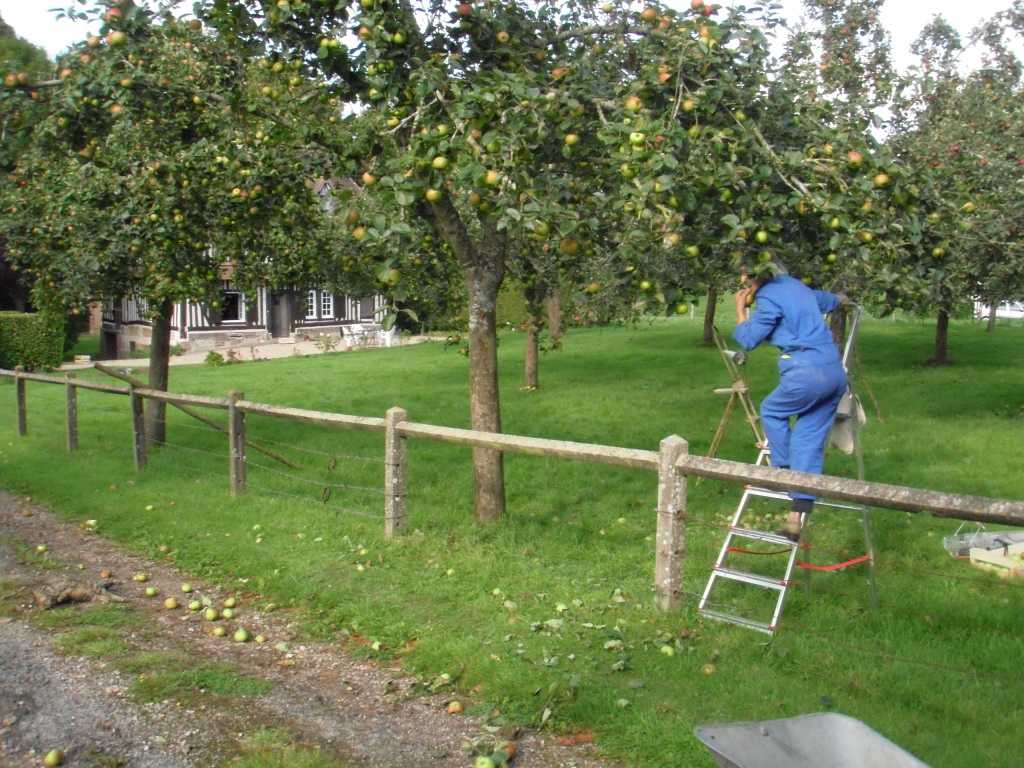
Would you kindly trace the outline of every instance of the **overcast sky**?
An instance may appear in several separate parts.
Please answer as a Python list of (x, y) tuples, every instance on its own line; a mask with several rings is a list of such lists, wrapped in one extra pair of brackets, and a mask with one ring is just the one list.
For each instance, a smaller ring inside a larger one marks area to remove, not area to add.
[[(980, 22), (1009, 7), (1011, 0), (887, 0), (881, 14), (882, 23), (892, 36), (894, 57), (898, 68), (904, 68), (909, 61), (909, 47), (924, 25), (936, 14), (941, 14), (965, 36)], [(14, 28), (18, 35), (45, 49), (52, 57), (89, 35), (85, 25), (64, 19), (58, 22), (50, 9), (72, 5), (73, 0), (0, 0), (0, 16)], [(800, 16), (803, 8), (802, 0), (780, 0), (784, 8), (782, 16), (795, 22)], [(684, 7), (689, 5), (688, 0), (670, 0), (670, 6)], [(755, 5), (757, 0), (745, 0), (746, 6)], [(730, 5), (733, 0), (720, 0), (722, 5)]]

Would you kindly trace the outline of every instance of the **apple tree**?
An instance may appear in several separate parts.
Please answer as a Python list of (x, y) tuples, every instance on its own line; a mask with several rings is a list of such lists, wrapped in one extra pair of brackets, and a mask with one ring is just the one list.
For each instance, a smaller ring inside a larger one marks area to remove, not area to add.
[[(224, 278), (231, 278), (241, 287), (294, 284), (319, 273), (326, 250), (320, 243), (331, 233), (308, 182), (327, 168), (314, 150), (318, 145), (310, 127), (320, 123), (297, 116), (299, 73), (255, 72), (230, 46), (204, 33), (199, 22), (152, 14), (128, 2), (101, 4), (88, 13), (104, 15), (103, 30), (62, 57), (58, 81), (40, 90), (33, 122), (22, 125), (23, 153), (4, 158), (2, 227), (10, 258), (32, 279), (37, 303), (81, 309), (89, 301), (135, 295), (154, 323), (148, 386), (167, 389), (170, 324), (175, 303), (198, 299), (216, 310)], [(146, 413), (149, 439), (164, 441), (163, 405), (152, 402)]]

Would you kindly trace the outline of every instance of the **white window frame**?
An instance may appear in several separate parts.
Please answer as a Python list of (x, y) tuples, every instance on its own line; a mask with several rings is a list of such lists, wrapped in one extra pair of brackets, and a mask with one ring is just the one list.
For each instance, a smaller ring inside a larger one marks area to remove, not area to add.
[[(229, 294), (237, 294), (238, 298), (238, 317), (233, 319), (225, 319), (222, 313), (221, 318), (221, 324), (244, 324), (246, 321), (246, 295), (241, 291), (231, 288), (223, 291), (224, 298)], [(226, 303), (222, 306), (222, 312)]]
[(328, 291), (321, 291), (320, 296), (320, 301), (319, 305), (320, 309), (320, 315), (321, 319), (334, 319), (334, 297), (332, 293)]
[(317, 312), (318, 308), (317, 299), (317, 292), (314, 288), (308, 291), (306, 314), (306, 319), (317, 319)]

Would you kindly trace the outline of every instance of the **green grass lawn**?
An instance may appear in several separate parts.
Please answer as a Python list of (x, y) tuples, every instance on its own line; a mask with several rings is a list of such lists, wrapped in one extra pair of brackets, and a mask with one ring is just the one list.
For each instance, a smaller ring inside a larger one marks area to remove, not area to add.
[[(948, 556), (941, 542), (959, 523), (923, 515), (873, 509), (879, 611), (873, 614), (865, 565), (811, 576), (811, 592), (794, 588), (776, 636), (701, 620), (694, 610), (723, 536), (721, 525), (740, 500), (741, 488), (714, 480), (689, 484), (683, 611), (665, 614), (655, 607), (652, 594), (657, 478), (653, 473), (513, 455), (506, 456), (508, 515), (490, 528), (473, 523), (470, 449), (457, 446), (409, 441), (409, 533), (391, 542), (383, 540), (382, 436), (318, 428), (249, 416), (248, 436), (299, 465), (297, 471), (250, 450), (250, 493), (231, 501), (228, 490), (226, 439), (172, 410), (166, 447), (153, 451), (144, 473), (133, 471), (126, 398), (80, 391), (81, 451), (64, 454), (63, 388), (29, 382), (29, 437), (17, 437), (13, 385), (0, 382), (0, 483), (51, 505), (69, 521), (97, 519), (100, 532), (147, 556), (166, 557), (198, 577), (250, 591), (248, 602), (283, 604), (312, 636), (350, 638), (354, 651), (381, 657), (429, 680), (448, 671), (477, 712), (557, 729), (592, 729), (606, 753), (632, 764), (715, 765), (692, 731), (696, 725), (834, 711), (854, 716), (934, 766), (1005, 766), (1018, 763), (1024, 740), (1018, 733), (1024, 581), (1005, 582)], [(856, 383), (869, 415), (863, 439), (867, 479), (928, 489), (1013, 499), (1024, 499), (1024, 325), (1004, 323), (989, 335), (980, 323), (953, 323), (950, 336), (951, 367), (922, 367), (932, 350), (933, 323), (888, 320), (863, 323)], [(541, 358), (540, 392), (522, 392), (523, 336), (503, 334), (500, 347), (503, 427), (507, 433), (656, 450), (663, 437), (678, 433), (696, 454), (706, 454), (725, 405), (729, 376), (716, 350), (699, 346), (699, 322), (674, 318), (632, 327), (572, 330), (562, 350)], [(174, 367), (170, 383), (174, 391), (223, 396), (236, 388), (255, 401), (375, 417), (401, 405), (413, 422), (468, 427), (467, 361), (436, 343), (416, 346), (224, 366)], [(814, 517), (814, 562), (839, 562), (864, 552), (859, 514), (843, 510), (819, 510)], [(767, 348), (755, 352), (746, 368), (755, 403), (776, 384), (774, 352)], [(749, 427), (735, 414), (718, 457), (751, 462), (757, 457)], [(854, 458), (833, 452), (825, 464), (829, 474), (856, 476)], [(749, 609), (762, 609), (759, 595), (736, 596)], [(762, 517), (783, 511), (778, 503), (756, 510)]]

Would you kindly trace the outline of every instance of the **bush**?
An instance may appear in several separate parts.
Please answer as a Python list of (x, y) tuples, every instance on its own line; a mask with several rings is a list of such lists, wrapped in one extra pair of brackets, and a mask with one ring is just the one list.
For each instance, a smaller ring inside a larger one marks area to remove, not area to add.
[(67, 337), (67, 325), (64, 317), (56, 313), (41, 313), (33, 314), (13, 312), (0, 312), (0, 367), (10, 369), (20, 366), (29, 371), (44, 369), (49, 370), (59, 367), (63, 359)]

